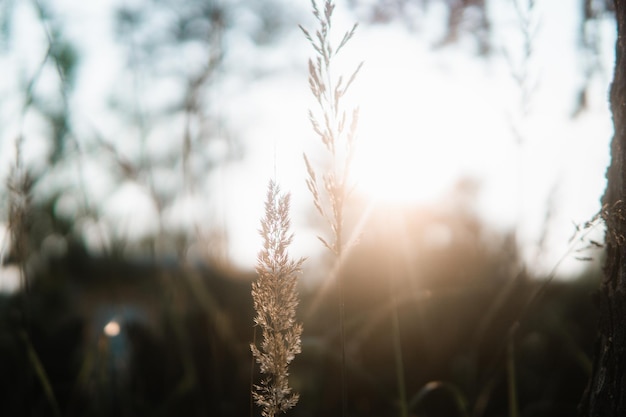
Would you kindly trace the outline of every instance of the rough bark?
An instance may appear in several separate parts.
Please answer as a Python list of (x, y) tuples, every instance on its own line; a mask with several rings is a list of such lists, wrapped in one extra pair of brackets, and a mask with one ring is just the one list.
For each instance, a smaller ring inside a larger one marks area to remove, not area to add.
[(617, 22), (618, 36), (616, 44), (616, 59), (613, 82), (610, 91), (610, 99), (615, 131), (611, 146), (611, 162), (607, 172), (607, 187), (602, 200), (603, 206), (603, 215), (606, 225), (606, 262), (604, 266), (604, 277), (598, 292), (597, 302), (599, 310), (599, 318), (598, 333), (595, 346), (592, 374), (587, 388), (582, 399), (579, 411), (582, 416), (597, 417), (611, 417), (626, 416), (626, 214), (626, 165), (626, 23), (626, 0), (615, 0), (615, 11)]

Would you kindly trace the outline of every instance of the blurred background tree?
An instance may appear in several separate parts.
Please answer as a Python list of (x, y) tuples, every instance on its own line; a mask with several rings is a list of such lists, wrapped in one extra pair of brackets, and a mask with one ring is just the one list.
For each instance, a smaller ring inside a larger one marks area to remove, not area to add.
[[(3, 178), (7, 175), (9, 165), (24, 165), (33, 183), (30, 191), (38, 214), (31, 216), (31, 252), (37, 251), (47, 235), (55, 234), (106, 253), (122, 253), (129, 244), (143, 253), (184, 253), (193, 241), (212, 242), (215, 257), (223, 255), (225, 232), (217, 221), (208, 230), (197, 216), (211, 217), (210, 204), (198, 207), (212, 198), (208, 179), (214, 167), (241, 156), (244, 151), (240, 138), (222, 118), (219, 99), (214, 87), (224, 80), (224, 71), (242, 71), (243, 78), (255, 76), (251, 68), (224, 68), (224, 57), (229, 55), (224, 39), (240, 38), (260, 47), (275, 43), (284, 28), (286, 11), (273, 1), (253, 2), (187, 1), (143, 1), (117, 6), (103, 4), (92, 6), (100, 15), (86, 14), (88, 20), (82, 24), (74, 20), (76, 10), (89, 11), (89, 7), (44, 0), (28, 2), (2, 2), (2, 55), (5, 63), (2, 108)], [(134, 237), (125, 233), (127, 218), (110, 218), (104, 197), (127, 187), (125, 205), (139, 203), (153, 224), (135, 228)], [(93, 60), (93, 52), (84, 48), (100, 46), (104, 52)], [(184, 220), (188, 206), (192, 206), (192, 218)], [(109, 32), (114, 39), (97, 39)], [(99, 19), (114, 26), (104, 28)], [(55, 226), (60, 220), (66, 225), (60, 229)], [(8, 206), (2, 207), (6, 217)]]
[(623, 2), (615, 1), (618, 38), (616, 45), (616, 60), (613, 80), (610, 91), (610, 101), (614, 127), (614, 134), (611, 144), (611, 163), (607, 171), (607, 186), (602, 201), (603, 205), (602, 214), (606, 227), (605, 243), (606, 247), (606, 258), (603, 277), (599, 290), (595, 296), (599, 315), (598, 328), (594, 348), (594, 356), (592, 373), (581, 403), (581, 416), (609, 415), (620, 415), (626, 412), (626, 397), (623, 384), (626, 374), (626, 365), (623, 360), (626, 347), (626, 333), (624, 323), (624, 312), (626, 307), (624, 272), (626, 265), (623, 255), (624, 239), (626, 228), (626, 218), (623, 213), (624, 196), (624, 145), (626, 140), (624, 104), (626, 99), (626, 46), (623, 40), (626, 33), (626, 8)]

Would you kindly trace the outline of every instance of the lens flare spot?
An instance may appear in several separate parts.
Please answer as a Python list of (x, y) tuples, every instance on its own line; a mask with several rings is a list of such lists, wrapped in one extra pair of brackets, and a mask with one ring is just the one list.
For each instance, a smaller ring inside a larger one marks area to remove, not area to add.
[(121, 328), (120, 329), (120, 324), (115, 320), (111, 320), (105, 325), (103, 330), (104, 330), (105, 335), (109, 337), (114, 337), (119, 335)]

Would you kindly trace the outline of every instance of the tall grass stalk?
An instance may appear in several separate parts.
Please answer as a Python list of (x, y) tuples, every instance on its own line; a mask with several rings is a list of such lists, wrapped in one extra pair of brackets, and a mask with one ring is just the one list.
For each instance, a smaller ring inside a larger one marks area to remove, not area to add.
[(275, 182), (270, 180), (265, 203), (265, 216), (262, 220), (260, 233), (263, 239), (263, 247), (258, 256), (257, 272), (258, 278), (252, 285), (252, 294), (254, 306), (257, 314), (254, 320), (256, 326), (261, 327), (262, 339), (260, 349), (255, 343), (251, 344), (252, 353), (264, 377), (259, 385), (254, 385), (253, 398), (261, 408), (263, 417), (273, 417), (295, 406), (299, 398), (298, 394), (293, 392), (288, 383), (288, 366), (301, 350), (301, 341), (302, 325), (296, 322), (296, 308), (298, 304), (297, 283), (297, 276), (305, 259), (293, 260), (289, 258), (288, 249), (294, 237), (289, 231), (290, 227), (289, 211), (290, 207), (290, 194), (283, 195)]
[[(522, 36), (521, 55), (517, 61), (505, 50), (505, 57), (509, 62), (512, 77), (519, 91), (520, 96), (517, 110), (518, 116), (516, 121), (511, 123), (511, 129), (517, 149), (517, 164), (516, 168), (517, 184), (514, 188), (517, 200), (517, 207), (516, 220), (513, 233), (514, 243), (519, 248), (522, 244), (521, 232), (524, 222), (524, 206), (526, 194), (524, 183), (527, 161), (525, 153), (529, 139), (528, 130), (533, 101), (539, 81), (539, 75), (533, 67), (534, 52), (539, 25), (539, 19), (535, 0), (513, 0), (512, 4), (516, 14), (519, 32)], [(519, 280), (526, 276), (526, 266), (528, 261), (523, 254), (519, 264), (511, 268), (511, 277), (498, 296), (479, 325), (474, 339), (476, 344), (483, 338), (486, 329), (515, 289)], [(519, 413), (514, 348), (515, 340), (514, 336), (521, 316), (511, 324), (508, 335), (504, 343), (506, 347), (506, 363), (507, 393), (509, 409), (509, 417), (517, 417)], [(552, 216), (553, 211), (549, 203), (544, 220), (542, 234), (538, 243), (538, 247), (543, 244), (547, 235), (549, 221)]]
[[(330, 37), (332, 17), (335, 6), (332, 0), (325, 0), (321, 11), (315, 0), (311, 0), (312, 11), (318, 26), (314, 34), (299, 26), (315, 52), (315, 58), (308, 61), (309, 75), (308, 79), (310, 89), (318, 105), (318, 113), (309, 110), (309, 117), (313, 131), (318, 136), (330, 159), (330, 168), (320, 176), (305, 153), (304, 160), (308, 175), (306, 183), (313, 197), (314, 204), (318, 212), (328, 222), (333, 235), (331, 240), (319, 236), (320, 241), (335, 255), (337, 265), (341, 263), (345, 248), (344, 237), (344, 211), (349, 192), (349, 176), (354, 150), (354, 141), (356, 137), (359, 110), (355, 107), (350, 113), (343, 108), (342, 99), (354, 81), (362, 65), (361, 62), (346, 81), (341, 75), (336, 80), (332, 70), (334, 58), (353, 36), (359, 24), (354, 24), (352, 28), (344, 34), (336, 48), (331, 43)], [(346, 350), (344, 292), (342, 280), (340, 274), (338, 279), (341, 356), (342, 415), (347, 416), (346, 376)]]
[(22, 138), (21, 136), (16, 140), (15, 149), (15, 160), (10, 172), (7, 180), (8, 196), (8, 229), (10, 234), (13, 256), (19, 266), (20, 280), (20, 288), (24, 305), (23, 315), (27, 310), (26, 300), (30, 291), (30, 286), (27, 278), (26, 269), (27, 248), (28, 244), (28, 215), (30, 207), (32, 181), (25, 168), (22, 161)]
[[(403, 250), (399, 257), (391, 257), (386, 260), (388, 275), (387, 281), (389, 290), (389, 296), (391, 328), (391, 335), (394, 359), (399, 417), (408, 417), (409, 411), (405, 374), (405, 369), (403, 353), (399, 309), (400, 303), (399, 298), (401, 294), (398, 279), (405, 270), (408, 274), (410, 267), (408, 260), (409, 256), (408, 250)], [(385, 240), (380, 242), (389, 247), (407, 248), (408, 241), (396, 240), (401, 237), (406, 237), (406, 233), (407, 225), (403, 216), (390, 216), (388, 227), (393, 231), (396, 236), (395, 241), (389, 240)]]
[(534, 99), (539, 81), (539, 75), (533, 66), (534, 52), (539, 25), (539, 20), (535, 0), (512, 0), (513, 6), (516, 14), (519, 32), (522, 38), (521, 45), (521, 55), (516, 60), (510, 51), (504, 50), (505, 57), (508, 61), (512, 77), (520, 94), (518, 105), (515, 111), (517, 115), (511, 119), (511, 129), (517, 149), (517, 186), (515, 190), (517, 201), (516, 226), (515, 235), (516, 243), (521, 243), (519, 234), (524, 218), (524, 209), (523, 205), (525, 201), (524, 182), (525, 171), (527, 162), (524, 153), (529, 140), (528, 125)]
[(516, 324), (510, 329), (507, 344), (507, 357), (506, 359), (508, 396), (509, 412), (509, 417), (519, 417), (519, 410), (517, 388), (516, 370), (515, 361), (515, 334), (519, 325)]
[(29, 337), (30, 317), (30, 311), (29, 298), (31, 290), (31, 284), (28, 278), (27, 263), (29, 248), (28, 238), (29, 234), (29, 220), (33, 181), (23, 164), (22, 155), (22, 148), (23, 138), (21, 134), (16, 141), (15, 148), (15, 159), (7, 180), (8, 198), (8, 226), (13, 256), (19, 267), (21, 307), (20, 316), (21, 328), (18, 332), (18, 338), (23, 345), (28, 359), (37, 379), (41, 385), (45, 396), (52, 410), (52, 415), (57, 416), (61, 415), (58, 403), (47, 373)]
[(403, 356), (400, 333), (400, 322), (398, 312), (398, 303), (396, 295), (395, 284), (391, 284), (392, 318), (392, 326), (393, 342), (396, 374), (400, 414), (401, 417), (408, 417), (408, 405), (405, 380)]
[[(61, 82), (61, 95), (64, 112), (67, 111), (66, 80), (57, 57), (53, 54), (54, 40), (44, 18), (43, 10), (39, 2), (33, 2), (41, 25), (46, 36), (47, 48), (45, 54), (27, 84), (24, 93), (24, 98), (18, 124), (19, 128), (15, 142), (15, 157), (6, 181), (8, 209), (8, 217), (7, 222), (10, 239), (10, 254), (17, 265), (19, 273), (20, 304), (19, 318), (21, 327), (17, 332), (16, 336), (23, 346), (28, 360), (36, 377), (42, 388), (54, 416), (61, 416), (59, 405), (46, 370), (31, 340), (30, 334), (31, 318), (30, 308), (31, 284), (27, 267), (28, 259), (31, 254), (30, 229), (32, 217), (31, 202), (33, 197), (32, 192), (35, 180), (24, 164), (22, 150), (25, 138), (24, 131), (26, 116), (35, 101), (35, 93), (36, 87), (48, 63), (52, 62)], [(0, 264), (4, 262), (4, 241), (0, 250)]]
[(39, 357), (33, 346), (31, 341), (26, 332), (22, 330), (19, 332), (19, 336), (26, 349), (26, 353), (36, 375), (40, 382), (44, 392), (44, 394), (52, 409), (52, 416), (59, 417), (62, 415), (51, 383), (44, 367)]

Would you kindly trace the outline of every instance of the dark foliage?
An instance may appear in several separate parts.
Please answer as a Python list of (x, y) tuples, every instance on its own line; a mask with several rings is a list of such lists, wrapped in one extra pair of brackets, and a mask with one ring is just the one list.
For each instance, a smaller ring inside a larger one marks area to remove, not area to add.
[[(129, 261), (113, 258), (95, 258), (73, 246), (64, 257), (51, 259), (32, 280), (32, 289), (25, 299), (18, 295), (3, 298), (0, 307), (0, 353), (4, 359), (0, 377), (1, 415), (54, 415), (20, 334), (27, 334), (49, 378), (61, 416), (180, 416), (238, 416), (250, 414), (251, 355), (248, 346), (253, 339), (251, 286), (252, 276), (164, 261)], [(522, 415), (547, 416), (572, 415), (588, 377), (588, 359), (595, 321), (590, 295), (595, 279), (551, 283), (529, 310), (523, 310), (541, 283), (522, 274), (510, 276), (510, 266), (517, 263), (511, 250), (491, 251), (478, 240), (480, 227), (470, 218), (440, 217), (437, 221), (450, 223), (454, 218), (453, 235), (460, 230), (476, 230), (477, 234), (467, 240), (452, 240), (448, 247), (424, 246), (420, 258), (415, 246), (408, 248), (414, 262), (412, 270), (400, 266), (401, 255), (381, 248), (384, 238), (363, 239), (345, 266), (348, 410), (355, 416), (392, 415), (398, 413), (391, 312), (397, 311), (407, 392), (412, 414), (438, 416), (463, 415), (455, 403), (455, 394), (468, 412), (489, 417), (507, 414), (507, 347), (513, 342), (517, 375), (517, 388)], [(301, 397), (299, 405), (288, 413), (297, 416), (341, 414), (339, 333), (334, 289), (302, 291), (298, 316), (304, 326), (302, 352), (292, 364), (290, 382)], [(121, 325), (118, 336), (107, 337), (102, 329), (112, 319)], [(417, 237), (424, 224), (415, 220), (406, 232)], [(416, 218), (424, 218), (425, 212), (415, 213)], [(434, 264), (448, 266), (437, 271)]]

